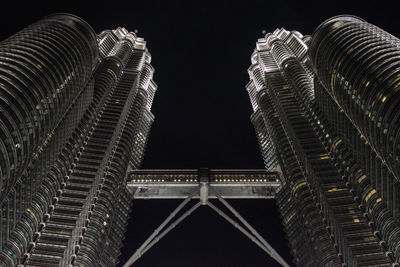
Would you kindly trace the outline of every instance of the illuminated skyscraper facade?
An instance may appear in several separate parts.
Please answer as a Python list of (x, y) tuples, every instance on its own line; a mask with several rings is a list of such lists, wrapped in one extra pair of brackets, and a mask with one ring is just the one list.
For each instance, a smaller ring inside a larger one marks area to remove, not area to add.
[[(0, 266), (111, 266), (116, 265), (133, 196), (132, 188), (147, 197), (156, 191), (137, 190), (136, 178), (142, 175), (155, 177), (153, 186), (158, 186), (159, 178), (169, 171), (143, 172), (129, 172), (140, 167), (150, 128), (154, 118), (150, 110), (157, 87), (152, 79), (154, 71), (145, 41), (123, 28), (104, 31), (97, 35), (87, 23), (73, 15), (57, 14), (45, 18), (21, 31), (0, 44)], [(228, 183), (225, 193), (241, 197), (253, 194), (275, 197), (296, 265), (301, 266), (398, 266), (400, 258), (399, 194), (400, 158), (400, 40), (355, 16), (339, 16), (326, 21), (311, 36), (304, 36), (298, 32), (279, 29), (258, 40), (249, 69), (250, 82), (246, 86), (254, 112), (251, 116), (267, 170), (273, 171), (274, 181), (255, 178), (257, 186), (274, 186), (272, 191), (248, 189), (253, 179), (245, 180), (253, 171), (241, 172), (238, 182), (244, 189), (229, 188), (233, 171), (217, 171), (218, 179), (191, 173), (185, 181), (170, 178), (173, 190), (180, 183), (192, 183), (193, 187), (212, 188), (213, 183)], [(202, 203), (213, 206), (204, 190), (200, 196)], [(280, 173), (280, 181), (276, 180), (276, 172)]]
[(297, 32), (279, 29), (258, 40), (249, 71), (250, 81), (247, 87), (254, 112), (251, 118), (256, 130), (266, 167), (272, 169), (280, 165), (282, 187), (276, 198), (295, 263), (299, 266), (375, 266), (397, 266), (400, 260), (399, 195), (398, 187), (400, 123), (399, 98), (399, 40), (380, 29), (358, 18), (349, 16), (339, 16), (324, 22), (311, 36), (304, 36)]
[(86, 266), (112, 266), (116, 264), (133, 195), (126, 189), (126, 174), (128, 170), (138, 168), (141, 162), (150, 127), (154, 118), (150, 110), (156, 86), (152, 79), (154, 70), (150, 63), (151, 57), (147, 50), (145, 41), (123, 28), (105, 31), (97, 35), (89, 25), (79, 18), (68, 14), (56, 14), (45, 18), (21, 31), (0, 44), (0, 197), (1, 204), (0, 223), (0, 266), (67, 266), (71, 265)]

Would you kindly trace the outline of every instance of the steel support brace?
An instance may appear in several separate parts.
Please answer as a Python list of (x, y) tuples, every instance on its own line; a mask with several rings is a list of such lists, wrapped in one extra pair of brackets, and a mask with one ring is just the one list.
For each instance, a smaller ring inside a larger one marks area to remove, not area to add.
[(163, 222), (135, 252), (123, 266), (124, 267), (129, 267), (162, 238), (193, 212), (201, 205), (207, 205), (234, 226), (262, 249), (280, 264), (285, 267), (290, 267), (286, 262), (250, 224), (228, 203), (221, 196), (214, 192), (218, 199), (222, 202), (225, 207), (229, 209), (232, 213), (248, 230), (243, 227), (237, 222), (231, 218), (224, 212), (209, 201), (207, 196), (205, 194), (198, 202), (179, 217), (166, 228), (164, 228), (189, 201), (193, 198), (193, 194), (185, 199)]
[(146, 247), (159, 233), (172, 219), (174, 217), (175, 217), (178, 212), (192, 199), (192, 195), (188, 197), (173, 211), (164, 221), (150, 236), (135, 252), (123, 266), (123, 267), (127, 267), (132, 265), (137, 259), (141, 257), (142, 253), (142, 252)]
[(156, 236), (151, 243), (143, 249), (141, 253), (135, 260), (135, 261), (140, 258), (140, 256), (144, 254), (146, 252), (162, 238), (170, 231), (174, 228), (187, 217), (201, 205), (203, 205), (199, 202), (192, 207), (183, 214), (175, 221), (169, 225), (169, 227), (164, 230), (164, 231), (159, 234), (161, 235)]
[[(236, 228), (244, 234), (252, 241), (256, 244), (274, 259), (283, 266), (285, 267), (289, 267), (289, 265), (281, 258), (279, 254), (277, 254), (275, 250), (272, 249), (272, 251), (269, 249), (273, 248), (260, 236), (260, 238), (264, 241), (261, 241), (250, 233), (238, 223), (232, 219), (225, 213), (214, 205), (208, 201), (207, 205), (215, 211), (230, 223)], [(269, 246), (265, 246), (264, 244), (265, 243)]]
[(274, 249), (254, 228), (241, 216), (239, 212), (234, 209), (227, 201), (215, 192), (215, 194), (220, 202), (222, 202), (225, 207), (229, 209), (234, 216), (239, 219), (242, 224), (246, 226), (250, 231), (264, 246), (269, 252), (267, 252), (268, 254), (283, 266), (289, 266), (285, 261)]

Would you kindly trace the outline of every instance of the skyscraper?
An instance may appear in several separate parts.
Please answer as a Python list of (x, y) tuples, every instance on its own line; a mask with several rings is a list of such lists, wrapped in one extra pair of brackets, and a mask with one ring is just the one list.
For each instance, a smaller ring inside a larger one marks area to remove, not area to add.
[[(136, 191), (142, 185), (134, 181), (144, 176), (146, 185), (159, 186), (161, 175), (169, 178), (174, 190), (185, 196), (185, 191), (176, 190), (181, 181), (186, 190), (190, 186), (199, 189), (200, 204), (206, 204), (230, 220), (208, 200), (209, 195), (223, 201), (224, 194), (207, 193), (217, 184), (229, 196), (248, 196), (276, 198), (295, 262), (299, 266), (397, 266), (400, 261), (399, 195), (400, 114), (398, 110), (400, 77), (398, 63), (399, 39), (357, 17), (341, 16), (327, 20), (311, 36), (304, 36), (298, 32), (279, 29), (259, 40), (252, 56), (247, 89), (254, 112), (251, 116), (267, 170), (275, 172), (269, 174), (254, 170), (238, 172), (234, 170), (130, 171), (140, 166), (149, 131), (154, 118), (150, 110), (157, 87), (152, 79), (153, 69), (145, 41), (123, 28), (104, 31), (97, 35), (86, 22), (72, 15), (58, 14), (43, 19), (4, 41), (0, 45), (0, 266), (112, 266), (116, 264), (124, 233), (133, 195), (127, 188), (127, 180)], [(263, 239), (258, 244), (282, 264), (286, 264)], [(154, 240), (132, 256), (135, 261), (154, 244)], [(139, 192), (145, 197), (162, 193), (141, 188)], [(256, 244), (258, 233), (250, 226), (250, 232), (245, 232)], [(187, 177), (182, 181), (175, 177)], [(280, 172), (280, 181), (275, 178)]]
[(281, 28), (258, 40), (249, 71), (250, 81), (247, 86), (254, 112), (251, 118), (256, 130), (267, 170), (279, 165), (282, 172), (282, 187), (277, 196), (277, 202), (295, 262), (298, 266), (397, 266), (400, 260), (399, 195), (399, 108), (399, 70), (398, 66), (399, 40), (375, 26), (353, 16), (337, 16), (322, 23), (310, 38), (295, 31), (290, 32)]
[(17, 33), (0, 44), (0, 158), (1, 241), (0, 266), (12, 266), (20, 264), (27, 266), (66, 266), (70, 265), (91, 266), (113, 266), (117, 261), (132, 197), (126, 187), (126, 174), (129, 169), (136, 169), (140, 165), (151, 124), (154, 118), (150, 110), (156, 86), (152, 79), (154, 70), (150, 63), (151, 57), (147, 50), (145, 41), (123, 28), (105, 31), (97, 35), (89, 25), (79, 18), (68, 14), (56, 14), (45, 18)]

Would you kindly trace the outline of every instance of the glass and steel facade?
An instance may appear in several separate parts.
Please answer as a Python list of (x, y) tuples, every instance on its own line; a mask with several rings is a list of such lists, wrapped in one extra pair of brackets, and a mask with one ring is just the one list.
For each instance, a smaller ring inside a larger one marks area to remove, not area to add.
[[(127, 188), (127, 173), (140, 167), (153, 119), (151, 108), (157, 86), (152, 79), (154, 71), (144, 40), (123, 28), (104, 31), (97, 35), (89, 25), (77, 16), (56, 13), (29, 26), (0, 44), (0, 266), (114, 266), (117, 262), (133, 196)], [(266, 169), (279, 173), (280, 188), (274, 193), (295, 263), (299, 266), (398, 266), (400, 261), (400, 184), (400, 96), (399, 39), (357, 17), (340, 16), (324, 21), (311, 36), (304, 36), (298, 32), (279, 29), (258, 40), (248, 71), (250, 80), (246, 87), (254, 111), (251, 117), (262, 153)]]
[(400, 52), (399, 46), (400, 40), (377, 27), (359, 18), (351, 16), (337, 16), (326, 21), (318, 27), (314, 33), (310, 47), (310, 59), (319, 79), (314, 85), (318, 110), (318, 115), (321, 119), (321, 124), (331, 136), (324, 141), (331, 146), (332, 153), (366, 218), (368, 218), (378, 237), (392, 259), (398, 264), (400, 259), (399, 198), (399, 137), (400, 131), (399, 114), (399, 105), (400, 97), (398, 88), (400, 80), (399, 63), (398, 56)]
[[(325, 22), (311, 36), (304, 36), (297, 32), (279, 29), (258, 40), (249, 70), (250, 82), (247, 86), (254, 112), (250, 119), (254, 122), (260, 112), (262, 117), (255, 128), (258, 136), (268, 136), (271, 146), (260, 145), (267, 169), (270, 164), (269, 159), (275, 156), (281, 171), (282, 186), (276, 198), (296, 266), (388, 266), (397, 265), (399, 261), (398, 196), (398, 183), (396, 177), (395, 139), (384, 135), (391, 133), (396, 137), (399, 123), (393, 120), (396, 116), (396, 92), (395, 53), (398, 39), (355, 17), (346, 16), (334, 18)], [(369, 100), (371, 113), (361, 116)], [(392, 124), (384, 129), (385, 119), (390, 117)], [(372, 118), (382, 123), (374, 125), (366, 119)], [(374, 112), (371, 108), (373, 102), (380, 105)], [(364, 86), (373, 86), (374, 90), (368, 90)], [(377, 138), (371, 143), (370, 138)], [(381, 148), (376, 150), (375, 144)]]
[(140, 166), (149, 131), (154, 118), (150, 110), (156, 87), (152, 79), (154, 71), (145, 41), (123, 28), (105, 31), (97, 35), (89, 25), (79, 18), (68, 14), (56, 14), (45, 18), (17, 33), (0, 44), (0, 201), (1, 206), (0, 221), (0, 266), (14, 266), (20, 264), (27, 266), (113, 266), (117, 262), (133, 195), (126, 189), (126, 172)]

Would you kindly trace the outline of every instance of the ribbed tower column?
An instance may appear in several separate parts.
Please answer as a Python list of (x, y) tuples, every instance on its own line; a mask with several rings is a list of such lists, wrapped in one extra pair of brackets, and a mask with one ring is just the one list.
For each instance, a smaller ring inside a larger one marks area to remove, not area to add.
[(374, 235), (380, 239), (383, 247), (388, 251), (388, 255), (396, 262), (400, 262), (400, 220), (399, 215), (400, 195), (399, 170), (399, 109), (400, 97), (399, 90), (400, 64), (398, 60), (400, 53), (399, 39), (368, 23), (359, 18), (347, 15), (334, 17), (321, 24), (313, 34), (309, 53), (312, 64), (318, 76), (314, 86), (316, 104), (314, 118), (318, 120), (320, 131), (325, 133), (322, 136), (341, 171), (365, 216), (375, 230)]
[(350, 16), (339, 16), (330, 19), (321, 24), (314, 33), (310, 47), (310, 58), (320, 80), (328, 92), (342, 109), (377, 154), (400, 181), (400, 64), (398, 58), (400, 54), (400, 40), (379, 28), (356, 17)]
[(74, 15), (61, 14), (50, 16), (24, 29), (0, 44), (0, 89), (1, 93), (0, 102), (1, 109), (0, 114), (0, 191), (3, 196), (6, 190), (12, 186), (23, 168), (33, 158), (33, 154), (37, 153), (46, 141), (52, 137), (51, 133), (63, 117), (65, 112), (75, 98), (88, 82), (97, 63), (98, 57), (96, 35), (88, 24)]
[[(255, 112), (259, 106), (268, 132), (276, 148), (277, 158), (282, 171), (283, 185), (277, 196), (277, 202), (292, 250), (295, 263), (299, 266), (386, 266), (396, 262), (392, 256), (393, 247), (398, 241), (389, 241), (390, 248), (385, 245), (384, 238), (379, 234), (371, 217), (367, 214), (347, 176), (343, 175), (342, 165), (336, 162), (336, 154), (332, 153), (329, 146), (331, 133), (326, 130), (321, 123), (323, 117), (316, 106), (313, 80), (318, 81), (311, 68), (308, 53), (309, 38), (295, 31), (290, 32), (280, 28), (259, 41), (252, 58), (252, 65), (249, 70), (249, 75), (257, 90)], [(377, 198), (376, 191), (364, 186), (363, 196), (364, 202), (369, 202), (368, 208), (379, 207), (381, 216), (387, 214), (382, 208), (382, 199)], [(396, 237), (395, 225), (392, 220), (384, 220), (390, 227), (392, 237)], [(351, 155), (348, 153), (338, 156), (345, 163), (351, 160)]]
[(19, 263), (47, 214), (48, 208), (62, 181), (63, 174), (67, 171), (69, 159), (73, 156), (68, 149), (75, 150), (73, 146), (64, 148), (93, 98), (93, 89), (92, 72), (96, 68), (99, 59), (95, 32), (87, 23), (74, 15), (56, 14), (45, 18), (17, 33), (0, 44), (0, 210), (0, 246), (2, 250), (0, 254), (0, 265), (11, 266)]

